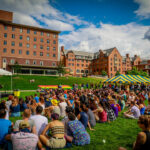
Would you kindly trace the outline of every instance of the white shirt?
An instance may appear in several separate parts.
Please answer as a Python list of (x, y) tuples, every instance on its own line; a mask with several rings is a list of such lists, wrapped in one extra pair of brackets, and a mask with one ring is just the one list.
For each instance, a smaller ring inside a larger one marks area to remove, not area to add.
[(61, 102), (60, 104), (59, 102), (60, 111), (60, 115), (61, 117), (65, 117), (66, 115), (66, 110), (65, 112), (67, 105), (67, 103), (65, 102)]
[(44, 116), (40, 115), (34, 115), (29, 118), (35, 122), (35, 123), (37, 134), (40, 135), (48, 123), (48, 119)]

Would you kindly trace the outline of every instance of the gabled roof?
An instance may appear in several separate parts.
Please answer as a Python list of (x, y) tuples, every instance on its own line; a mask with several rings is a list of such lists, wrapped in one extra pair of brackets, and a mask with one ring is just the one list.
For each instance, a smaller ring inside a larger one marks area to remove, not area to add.
[(109, 56), (114, 49), (115, 47), (112, 48), (104, 50), (102, 50), (105, 55), (108, 56)]

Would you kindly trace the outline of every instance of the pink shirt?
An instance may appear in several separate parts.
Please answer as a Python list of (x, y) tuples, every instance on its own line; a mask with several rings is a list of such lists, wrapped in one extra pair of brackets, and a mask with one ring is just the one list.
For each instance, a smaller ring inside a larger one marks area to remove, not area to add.
[(107, 114), (104, 109), (103, 112), (99, 112), (98, 115), (100, 119), (100, 121), (105, 122), (107, 121)]

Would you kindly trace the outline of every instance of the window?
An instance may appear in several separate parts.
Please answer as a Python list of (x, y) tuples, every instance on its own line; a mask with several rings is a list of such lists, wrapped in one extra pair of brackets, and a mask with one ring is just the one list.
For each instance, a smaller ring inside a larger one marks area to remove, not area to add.
[(81, 70), (81, 73), (84, 73), (84, 70)]
[(36, 44), (34, 44), (34, 48), (36, 48)]
[(34, 31), (35, 36), (37, 33), (37, 31)]
[(41, 36), (45, 35), (43, 34), (45, 33), (41, 32)]
[(71, 65), (74, 66), (74, 64)]
[(56, 40), (55, 41), (54, 39), (53, 44), (56, 44)]
[(4, 33), (4, 37), (7, 38), (7, 33)]
[(29, 48), (30, 46), (31, 45), (27, 43), (26, 47)]
[(3, 53), (6, 53), (7, 51), (7, 49), (5, 47), (3, 50)]
[(33, 55), (36, 56), (36, 51), (35, 52), (34, 50)]
[(19, 54), (22, 54), (22, 50), (19, 50)]
[(56, 47), (53, 47), (53, 51), (56, 51)]
[(29, 35), (28, 37), (27, 35), (27, 41), (31, 40), (30, 39)]
[(34, 41), (37, 41), (37, 39), (38, 38), (34, 37)]
[(56, 57), (56, 54), (53, 54), (53, 57)]
[(31, 63), (30, 62), (29, 60), (26, 60), (26, 63), (27, 65)]
[(29, 34), (30, 33), (30, 29), (27, 29), (27, 33)]
[(15, 34), (12, 34), (12, 38), (15, 39)]
[(22, 47), (22, 43), (19, 43), (19, 47)]
[(49, 46), (47, 46), (47, 50), (49, 50)]
[(74, 61), (74, 59), (71, 60)]
[(40, 66), (43, 66), (43, 61), (40, 61)]
[(79, 64), (76, 65), (79, 66)]
[(86, 60), (86, 63), (88, 63), (88, 60)]
[(82, 67), (84, 67), (84, 64), (82, 64)]
[(33, 65), (36, 65), (36, 60), (34, 60), (33, 63)]
[(68, 60), (71, 61), (71, 59)]
[(26, 55), (29, 55), (29, 51), (26, 51)]
[(49, 57), (49, 53), (47, 53), (47, 57)]
[(4, 29), (7, 30), (7, 26), (4, 26)]
[(47, 33), (47, 37), (50, 37), (50, 35), (51, 34)]
[(15, 31), (15, 27), (12, 27), (12, 31)]
[(47, 39), (47, 43), (50, 43), (50, 40)]
[(21, 41), (23, 38), (23, 36), (21, 34), (19, 38)]
[(56, 38), (56, 34), (54, 34), (53, 37)]
[(43, 52), (40, 52), (40, 56), (43, 56)]
[(40, 42), (43, 42), (43, 38), (42, 39), (41, 37)]
[(80, 70), (78, 69), (77, 68), (76, 73), (80, 73)]
[(43, 45), (40, 45), (40, 49), (43, 49)]
[(12, 58), (10, 61), (11, 64), (14, 64), (15, 62), (14, 58), (13, 60)]
[(11, 49), (11, 53), (14, 54), (15, 52), (15, 50), (13, 49)]
[(15, 46), (15, 42), (13, 40), (11, 43), (12, 46)]
[(20, 27), (20, 33), (24, 32), (23, 31), (22, 27), (21, 29)]
[(53, 61), (52, 66), (56, 66), (56, 63), (54, 62)]
[(6, 58), (3, 58), (3, 63), (6, 63), (7, 62)]

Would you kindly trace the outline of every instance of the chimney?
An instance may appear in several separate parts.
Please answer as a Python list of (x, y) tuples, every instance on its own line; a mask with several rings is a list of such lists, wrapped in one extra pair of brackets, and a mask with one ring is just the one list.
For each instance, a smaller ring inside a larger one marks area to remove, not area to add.
[(64, 46), (61, 46), (61, 51), (64, 52)]
[(128, 54), (127, 52), (126, 57), (129, 58), (129, 53)]

